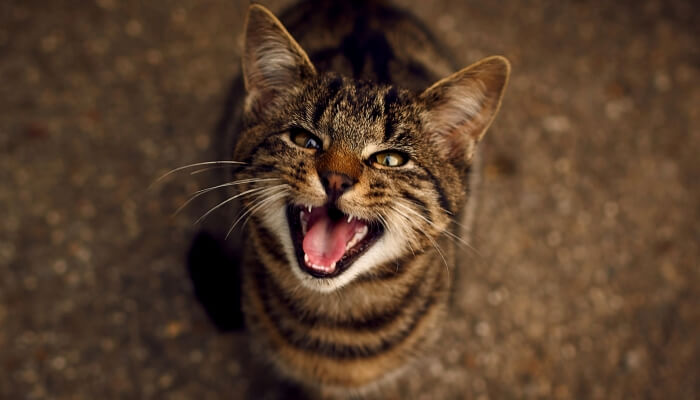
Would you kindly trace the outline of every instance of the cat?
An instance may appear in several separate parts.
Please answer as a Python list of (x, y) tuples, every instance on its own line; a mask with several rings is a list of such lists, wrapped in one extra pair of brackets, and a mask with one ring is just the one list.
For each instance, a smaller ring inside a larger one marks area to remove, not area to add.
[(234, 226), (248, 220), (236, 243), (241, 246), (242, 305), (252, 344), (284, 376), (305, 387), (325, 393), (355, 394), (377, 389), (416, 364), (435, 346), (453, 287), (454, 271), (459, 270), (462, 237), (469, 228), (466, 215), (474, 203), (470, 195), (478, 155), (477, 146), (499, 109), (510, 72), (509, 62), (502, 56), (489, 57), (458, 71), (448, 54), (416, 18), (382, 1), (308, 1), (291, 8), (283, 17), (293, 34), (263, 5), (250, 5), (245, 25), (241, 75), (246, 93), (237, 106), (226, 148), (231, 159), (243, 163), (234, 169), (231, 198), (242, 201)]

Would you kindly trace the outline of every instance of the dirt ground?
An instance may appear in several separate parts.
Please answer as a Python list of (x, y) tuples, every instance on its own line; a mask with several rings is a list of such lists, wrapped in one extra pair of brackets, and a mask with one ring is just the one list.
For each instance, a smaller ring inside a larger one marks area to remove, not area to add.
[[(462, 271), (465, 287), (446, 326), (445, 350), (424, 366), (425, 379), (405, 382), (406, 398), (435, 399), (695, 399), (700, 398), (700, 171), (700, 5), (692, 1), (403, 1), (398, 2), (425, 20), (466, 65), (490, 54), (503, 54), (513, 62), (513, 75), (502, 109), (485, 142), (486, 166), (472, 267)], [(217, 141), (213, 136), (231, 80), (239, 70), (242, 23), (248, 2), (231, 0), (71, 1), (5, 0), (0, 7), (0, 399), (284, 399), (284, 392), (266, 371), (249, 366), (245, 334), (213, 323), (195, 296), (185, 259), (196, 228), (191, 223), (206, 210), (196, 202), (187, 212), (171, 217), (189, 194), (208, 184), (211, 174), (180, 174), (155, 191), (147, 188), (162, 172), (189, 163), (212, 160)], [(287, 2), (262, 1), (276, 12)]]

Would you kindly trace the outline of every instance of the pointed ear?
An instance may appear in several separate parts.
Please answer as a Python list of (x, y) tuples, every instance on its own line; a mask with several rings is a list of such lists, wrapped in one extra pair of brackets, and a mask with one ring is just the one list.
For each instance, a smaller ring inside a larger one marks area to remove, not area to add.
[(451, 160), (469, 162), (478, 143), (493, 120), (500, 106), (502, 98), (510, 73), (510, 64), (504, 57), (495, 56), (486, 58), (439, 81), (423, 92), (420, 97), (427, 109), (422, 115), (425, 129), (445, 157)]
[(243, 59), (243, 72), (244, 82), (247, 92), (246, 105), (246, 111), (258, 112), (263, 110), (271, 104), (279, 95), (295, 86), (301, 81), (314, 75), (316, 71), (305, 52), (288, 32), (281, 23), (271, 12), (261, 5), (253, 4), (249, 8), (246, 20)]

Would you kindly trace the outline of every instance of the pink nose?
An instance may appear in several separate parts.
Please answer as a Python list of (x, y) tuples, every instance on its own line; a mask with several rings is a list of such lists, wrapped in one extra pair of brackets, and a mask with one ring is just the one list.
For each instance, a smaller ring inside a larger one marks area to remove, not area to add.
[(321, 181), (328, 196), (333, 200), (335, 200), (352, 187), (357, 182), (347, 175), (342, 173), (328, 171), (320, 174)]

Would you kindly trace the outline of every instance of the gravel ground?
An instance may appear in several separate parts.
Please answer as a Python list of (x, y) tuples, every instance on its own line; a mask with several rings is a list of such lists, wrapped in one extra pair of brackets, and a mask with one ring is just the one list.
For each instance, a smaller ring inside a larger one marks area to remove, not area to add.
[[(466, 65), (488, 54), (504, 54), (513, 61), (513, 76), (499, 117), (487, 136), (485, 177), (472, 266), (462, 272), (465, 288), (447, 325), (444, 351), (424, 368), (425, 379), (405, 383), (406, 398), (447, 399), (575, 398), (580, 399), (700, 399), (700, 223), (700, 59), (699, 42), (700, 6), (694, 1), (498, 1), (440, 1), (400, 3), (430, 23)], [(194, 191), (211, 183), (213, 174), (179, 175), (154, 191), (147, 188), (158, 175), (174, 167), (212, 159), (217, 142), (213, 135), (231, 81), (239, 69), (242, 22), (248, 2), (227, 0), (75, 1), (7, 0), (0, 5), (0, 375), (0, 399), (164, 399), (279, 398), (284, 390), (267, 381), (267, 372), (249, 366), (245, 336), (240, 332), (217, 328), (197, 300), (184, 261), (195, 231), (192, 221), (205, 210), (202, 202), (173, 218), (171, 213)], [(264, 1), (277, 12), (286, 2)]]

